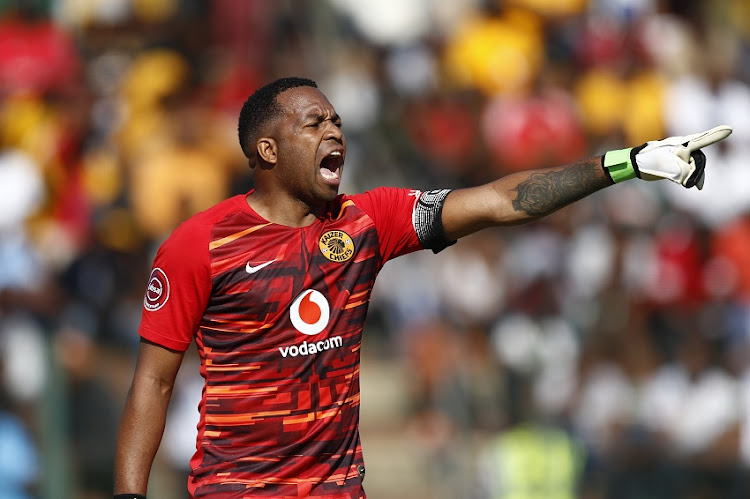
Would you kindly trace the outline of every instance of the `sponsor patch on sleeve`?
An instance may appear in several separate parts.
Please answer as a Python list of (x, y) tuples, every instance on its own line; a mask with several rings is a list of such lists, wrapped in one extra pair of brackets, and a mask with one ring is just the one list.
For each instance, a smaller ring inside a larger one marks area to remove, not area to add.
[(158, 310), (164, 306), (169, 298), (170, 290), (169, 281), (164, 271), (159, 268), (154, 268), (152, 271), (148, 281), (147, 289), (144, 298), (144, 308), (149, 311), (154, 311)]

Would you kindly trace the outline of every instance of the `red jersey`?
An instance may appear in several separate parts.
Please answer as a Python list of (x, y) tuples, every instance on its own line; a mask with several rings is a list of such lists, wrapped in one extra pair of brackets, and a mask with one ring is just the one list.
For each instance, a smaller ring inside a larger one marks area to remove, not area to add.
[(200, 357), (200, 371), (205, 381), (199, 412), (197, 450), (190, 462), (192, 470), (188, 487), (195, 498), (286, 497), (365, 498), (362, 482), (364, 467), (358, 427), (360, 394), (359, 377), (361, 336), (373, 284), (380, 269), (387, 260), (423, 248), (414, 225), (419, 225), (416, 207), (422, 192), (395, 188), (379, 188), (359, 195), (341, 195), (328, 206), (327, 213), (308, 227), (292, 228), (268, 222), (248, 206), (245, 195), (235, 196), (185, 221), (163, 244), (156, 255), (145, 298), (139, 335), (166, 348), (185, 351), (194, 338)]

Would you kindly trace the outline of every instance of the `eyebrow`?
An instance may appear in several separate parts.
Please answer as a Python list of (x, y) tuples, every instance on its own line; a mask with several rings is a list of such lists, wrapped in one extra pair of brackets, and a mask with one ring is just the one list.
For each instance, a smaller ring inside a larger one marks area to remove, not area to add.
[[(315, 111), (310, 111), (305, 117), (304, 119), (307, 120), (319, 118), (321, 118), (325, 119), (324, 116), (325, 113), (320, 111), (314, 110)], [(331, 121), (335, 122), (337, 121), (341, 121), (341, 117), (336, 113), (335, 112), (331, 118)]]

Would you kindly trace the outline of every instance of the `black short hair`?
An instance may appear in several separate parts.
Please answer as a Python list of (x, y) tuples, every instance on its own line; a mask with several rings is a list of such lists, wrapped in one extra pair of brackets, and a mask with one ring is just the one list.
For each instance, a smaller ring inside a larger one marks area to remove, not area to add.
[(293, 77), (284, 77), (271, 82), (256, 90), (244, 103), (239, 116), (238, 130), (239, 142), (245, 156), (251, 159), (255, 156), (250, 142), (258, 133), (263, 125), (276, 116), (280, 111), (276, 98), (281, 93), (286, 90), (304, 86), (317, 88), (316, 82), (307, 78)]

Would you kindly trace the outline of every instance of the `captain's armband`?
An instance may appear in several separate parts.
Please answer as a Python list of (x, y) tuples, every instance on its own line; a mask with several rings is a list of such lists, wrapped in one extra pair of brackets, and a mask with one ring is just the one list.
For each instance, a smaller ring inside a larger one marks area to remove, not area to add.
[(419, 198), (414, 209), (413, 216), (413, 224), (418, 238), (423, 247), (437, 253), (457, 242), (455, 240), (451, 241), (447, 238), (442, 222), (442, 210), (446, 198), (451, 191), (450, 189), (441, 189), (439, 190), (432, 190), (423, 192)]

